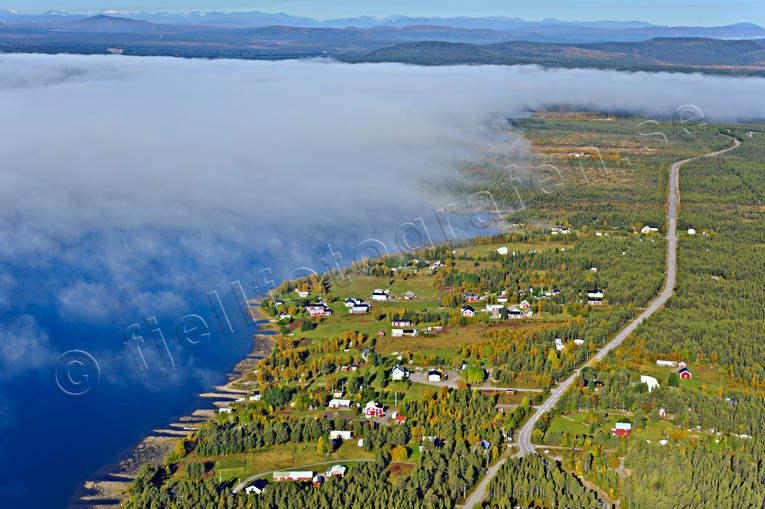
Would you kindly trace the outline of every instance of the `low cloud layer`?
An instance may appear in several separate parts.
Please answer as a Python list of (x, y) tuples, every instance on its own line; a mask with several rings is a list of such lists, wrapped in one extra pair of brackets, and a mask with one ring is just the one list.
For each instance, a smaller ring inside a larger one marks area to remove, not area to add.
[[(456, 177), (456, 165), (479, 154), (486, 145), (497, 150), (497, 126), (516, 113), (553, 103), (666, 117), (683, 104), (696, 104), (711, 121), (726, 121), (765, 116), (765, 80), (677, 74), (625, 73), (589, 70), (545, 70), (535, 67), (418, 67), (399, 65), (351, 65), (312, 61), (267, 62), (90, 56), (0, 55), (0, 204), (0, 311), (10, 320), (42, 300), (67, 321), (125, 323), (140, 314), (187, 312), (189, 292), (207, 291), (267, 260), (284, 270), (311, 263), (312, 252), (340, 234), (361, 239), (384, 232), (448, 202), (448, 198), (424, 194), (422, 183)], [(527, 158), (524, 140), (499, 136), (500, 149)]]

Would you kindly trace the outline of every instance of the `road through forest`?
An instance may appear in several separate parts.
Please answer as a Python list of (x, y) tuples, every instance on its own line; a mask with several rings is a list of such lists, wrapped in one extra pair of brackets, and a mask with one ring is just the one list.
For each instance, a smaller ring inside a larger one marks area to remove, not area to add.
[[(733, 145), (724, 149), (704, 155), (677, 161), (671, 165), (669, 175), (667, 214), (667, 237), (666, 277), (663, 289), (649, 304), (646, 309), (621, 330), (594, 355), (583, 367), (601, 361), (607, 353), (617, 347), (644, 321), (664, 305), (671, 296), (675, 287), (677, 270), (677, 251), (678, 239), (676, 233), (678, 204), (680, 200), (679, 185), (679, 170), (681, 166), (691, 161), (705, 157), (713, 157), (737, 148), (740, 144), (740, 140), (733, 138)], [(518, 442), (519, 452), (514, 456), (522, 456), (535, 451), (530, 437), (539, 418), (554, 407), (562, 395), (576, 379), (581, 369), (580, 367), (570, 376), (554, 388), (548, 398), (527, 420), (518, 434)], [(461, 507), (472, 508), (484, 498), (489, 483), (507, 458), (504, 457), (491, 466), (487, 473)]]

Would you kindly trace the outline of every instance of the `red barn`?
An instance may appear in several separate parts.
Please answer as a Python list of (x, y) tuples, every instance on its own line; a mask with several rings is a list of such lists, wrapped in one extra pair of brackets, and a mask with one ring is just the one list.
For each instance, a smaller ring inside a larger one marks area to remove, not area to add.
[(631, 423), (621, 423), (617, 422), (612, 430), (613, 436), (631, 436)]

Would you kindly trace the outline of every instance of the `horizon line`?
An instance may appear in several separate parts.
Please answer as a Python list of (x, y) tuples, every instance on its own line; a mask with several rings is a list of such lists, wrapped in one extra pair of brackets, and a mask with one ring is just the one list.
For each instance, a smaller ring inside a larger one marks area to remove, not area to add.
[(619, 19), (592, 19), (568, 20), (557, 18), (550, 18), (530, 19), (503, 15), (473, 16), (466, 15), (458, 16), (424, 15), (416, 15), (392, 14), (384, 16), (361, 15), (342, 17), (319, 18), (282, 12), (270, 12), (254, 10), (237, 10), (225, 11), (211, 10), (207, 11), (199, 10), (122, 11), (109, 9), (98, 11), (85, 11), (79, 12), (54, 10), (38, 11), (33, 12), (0, 6), (0, 10), (22, 16), (56, 15), (69, 16), (91, 16), (106, 15), (110, 16), (123, 15), (133, 16), (148, 15), (197, 15), (220, 14), (226, 15), (247, 14), (256, 14), (308, 19), (317, 22), (326, 22), (350, 19), (361, 19), (365, 18), (377, 21), (384, 21), (399, 18), (430, 18), (444, 20), (464, 19), (471, 20), (493, 19), (514, 20), (531, 23), (557, 22), (566, 23), (641, 23), (655, 27), (667, 28), (688, 27), (699, 27), (710, 28), (740, 25), (751, 25), (761, 27), (763, 26), (749, 21), (741, 21), (719, 25), (695, 24), (683, 25), (660, 24), (638, 19), (625, 20)]

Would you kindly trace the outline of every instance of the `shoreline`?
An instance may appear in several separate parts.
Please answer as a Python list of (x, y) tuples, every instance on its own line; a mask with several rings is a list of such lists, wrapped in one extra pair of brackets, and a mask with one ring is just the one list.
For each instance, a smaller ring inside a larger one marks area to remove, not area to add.
[(252, 335), (252, 349), (233, 365), (225, 375), (227, 380), (224, 384), (212, 386), (208, 392), (195, 395), (195, 398), (210, 398), (212, 408), (198, 408), (186, 415), (171, 419), (166, 428), (151, 430), (132, 447), (125, 457), (103, 467), (95, 472), (77, 488), (70, 499), (69, 509), (93, 508), (106, 509), (119, 509), (126, 500), (125, 492), (128, 486), (135, 478), (140, 468), (144, 463), (161, 464), (177, 443), (178, 439), (195, 432), (202, 424), (215, 417), (218, 408), (249, 392), (233, 386), (242, 380), (254, 367), (260, 359), (270, 354), (273, 348), (273, 341), (269, 332), (273, 331), (273, 325), (265, 317), (259, 307), (260, 299), (249, 301), (247, 310), (252, 321), (258, 325), (258, 331)]

